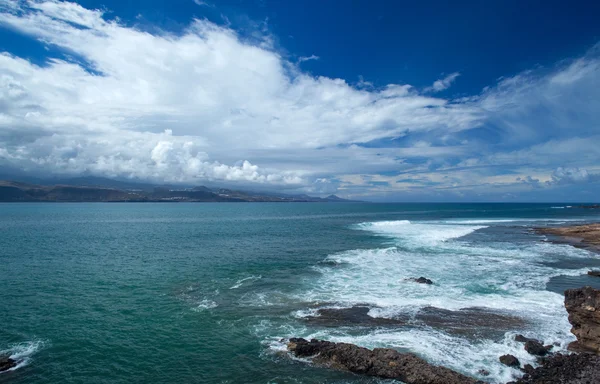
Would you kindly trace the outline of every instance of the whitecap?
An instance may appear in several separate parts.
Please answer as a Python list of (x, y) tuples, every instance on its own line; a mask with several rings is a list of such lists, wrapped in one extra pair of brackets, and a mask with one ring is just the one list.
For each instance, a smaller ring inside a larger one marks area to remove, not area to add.
[(37, 340), (35, 341), (30, 341), (18, 343), (10, 344), (7, 349), (0, 350), (0, 355), (7, 355), (13, 360), (17, 361), (17, 365), (6, 371), (13, 371), (25, 366), (29, 364), (32, 360), (32, 356), (40, 350), (45, 346), (46, 342), (41, 340)]
[(436, 246), (442, 242), (463, 237), (480, 229), (486, 228), (486, 226), (472, 226), (424, 223), (413, 223), (407, 220), (393, 221), (369, 222), (358, 224), (357, 228), (364, 230), (370, 231), (377, 234), (391, 237), (418, 245), (423, 246)]
[(218, 305), (215, 301), (206, 299), (200, 301), (196, 307), (192, 308), (192, 310), (196, 312), (200, 312), (212, 309), (217, 307)]
[[(324, 261), (335, 261), (337, 267), (333, 268), (327, 263), (318, 263), (312, 268), (322, 273), (316, 278), (306, 281), (305, 289), (296, 293), (294, 299), (299, 302), (326, 303), (342, 308), (368, 304), (371, 308), (368, 314), (373, 317), (394, 318), (410, 316), (425, 307), (435, 307), (453, 311), (475, 307), (521, 318), (526, 324), (519, 330), (548, 344), (557, 343), (556, 351), (565, 351), (568, 343), (574, 340), (564, 307), (562, 295), (546, 290), (546, 285), (552, 276), (584, 274), (588, 269), (565, 269), (557, 267), (553, 261), (590, 257), (590, 252), (565, 245), (535, 242), (510, 242), (507, 238), (483, 242), (479, 239), (463, 237), (486, 227), (483, 221), (463, 221), (453, 224), (445, 222), (419, 222), (400, 220), (356, 224), (355, 228), (392, 239), (394, 245), (384, 248), (351, 250), (330, 255)], [(502, 382), (509, 381), (520, 372), (499, 363), (498, 356), (509, 353), (518, 357), (522, 362), (535, 364), (535, 360), (524, 351), (522, 345), (513, 341), (515, 330), (508, 331), (501, 340), (484, 338), (478, 341), (450, 332), (446, 329), (416, 324), (409, 328), (379, 329), (347, 327), (322, 329), (306, 328), (303, 318), (319, 315), (317, 309), (311, 308), (292, 311), (291, 316), (295, 320), (291, 329), (281, 328), (276, 335), (277, 340), (287, 337), (306, 337), (348, 342), (368, 347), (392, 347), (414, 352), (433, 363), (447, 366), (467, 374), (477, 376), (479, 369), (485, 369), (491, 373), (487, 380)], [(424, 276), (434, 281), (432, 285), (417, 284), (409, 278)], [(516, 219), (496, 219), (501, 223)]]
[(228, 289), (236, 289), (241, 287), (244, 283), (244, 282), (251, 281), (256, 281), (262, 278), (262, 275), (256, 276), (253, 275), (251, 276), (237, 280), (235, 284)]

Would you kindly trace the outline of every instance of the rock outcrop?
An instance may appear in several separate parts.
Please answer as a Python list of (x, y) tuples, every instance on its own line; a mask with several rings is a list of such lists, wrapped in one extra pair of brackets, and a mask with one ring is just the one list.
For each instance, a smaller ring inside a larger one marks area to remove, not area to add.
[(320, 308), (316, 310), (315, 315), (304, 317), (303, 320), (308, 323), (325, 327), (354, 326), (375, 327), (387, 327), (394, 328), (421, 324), (453, 334), (461, 335), (468, 338), (475, 337), (500, 337), (508, 331), (514, 331), (523, 328), (526, 324), (525, 320), (505, 313), (497, 312), (483, 308), (466, 308), (454, 311), (435, 307), (428, 307), (422, 308), (415, 313), (399, 313), (390, 318), (386, 317), (373, 317), (369, 315), (370, 310), (377, 307), (362, 305), (346, 308)]
[(407, 384), (473, 384), (481, 382), (444, 367), (434, 366), (413, 354), (407, 353), (401, 353), (393, 349), (377, 348), (372, 350), (347, 343), (337, 343), (313, 339), (309, 341), (301, 338), (291, 338), (288, 343), (288, 350), (295, 356), (305, 358), (311, 358), (314, 364), (335, 369), (382, 378), (399, 380)]
[(408, 319), (394, 319), (373, 317), (369, 315), (370, 307), (366, 306), (355, 306), (348, 308), (322, 308), (317, 310), (317, 316), (307, 316), (304, 320), (310, 323), (328, 327), (347, 326), (398, 326), (406, 324)]
[(430, 285), (433, 284), (433, 281), (429, 279), (422, 276), (418, 278), (411, 278), (407, 280), (412, 281), (417, 283)]
[(508, 354), (500, 357), (499, 360), (501, 363), (510, 367), (520, 367), (520, 362), (515, 356)]
[(589, 224), (573, 226), (557, 227), (535, 228), (535, 231), (540, 234), (556, 236), (558, 238), (552, 241), (559, 243), (567, 243), (577, 247), (585, 248), (595, 251), (600, 252), (600, 224), (596, 223)]
[(527, 342), (526, 340), (524, 347), (526, 351), (530, 354), (537, 356), (544, 356), (548, 354), (549, 350), (553, 346), (545, 346), (539, 342), (535, 340), (528, 340)]
[(17, 361), (7, 356), (0, 356), (0, 372), (2, 372), (8, 370), (17, 366)]
[(573, 289), (565, 291), (565, 307), (568, 313), (568, 317), (572, 327), (571, 331), (578, 339), (569, 345), (569, 350), (580, 352), (592, 352), (600, 355), (600, 290), (589, 287)]
[(526, 374), (520, 379), (508, 384), (589, 384), (600, 383), (600, 356), (585, 353), (569, 355), (556, 354), (548, 358), (544, 358), (541, 367), (526, 370)]

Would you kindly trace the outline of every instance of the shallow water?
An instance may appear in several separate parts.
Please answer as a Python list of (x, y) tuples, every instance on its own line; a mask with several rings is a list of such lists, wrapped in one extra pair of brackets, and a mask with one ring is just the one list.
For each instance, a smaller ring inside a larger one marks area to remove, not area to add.
[[(600, 216), (592, 210), (550, 208), (558, 205), (506, 204), (60, 204), (23, 204), (0, 204), (0, 352), (13, 355), (23, 361), (17, 369), (0, 375), (0, 382), (23, 383), (117, 383), (121, 382), (192, 383), (366, 383), (377, 380), (316, 368), (283, 355), (280, 339), (292, 336), (314, 337), (411, 351), (429, 360), (475, 376), (482, 367), (492, 373), (486, 380), (506, 381), (518, 372), (497, 363), (498, 356), (510, 352), (525, 362), (534, 362), (511, 337), (518, 332), (564, 348), (572, 339), (560, 292), (572, 286), (599, 283), (600, 279), (581, 275), (600, 264), (598, 255), (566, 245), (552, 244), (530, 230), (534, 226), (600, 221)], [(350, 308), (356, 305), (368, 306), (371, 318), (404, 319), (402, 325), (362, 324), (328, 324), (306, 320), (318, 314), (318, 308)], [(496, 326), (466, 319), (461, 329), (447, 320), (464, 312), (448, 312), (475, 307), (476, 311), (523, 320)], [(413, 283), (409, 278), (423, 276), (435, 281), (432, 286)]]

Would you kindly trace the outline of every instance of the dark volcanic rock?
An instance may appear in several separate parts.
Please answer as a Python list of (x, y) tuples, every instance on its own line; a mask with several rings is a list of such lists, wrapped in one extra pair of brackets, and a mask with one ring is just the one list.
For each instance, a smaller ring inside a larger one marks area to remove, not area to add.
[(523, 368), (523, 371), (526, 373), (531, 373), (536, 369), (530, 364), (525, 364)]
[(433, 284), (433, 281), (427, 278), (420, 276), (422, 277), (416, 278), (410, 278), (409, 280), (414, 282), (422, 284), (426, 284), (430, 285)]
[(499, 360), (501, 363), (510, 367), (520, 367), (520, 362), (515, 356), (508, 354), (500, 357)]
[(349, 308), (321, 308), (317, 310), (317, 316), (309, 316), (304, 318), (305, 322), (326, 327), (350, 326), (381, 327), (420, 326), (425, 325), (451, 333), (475, 338), (484, 337), (494, 337), (503, 335), (505, 332), (522, 328), (526, 324), (523, 319), (502, 313), (494, 312), (484, 308), (467, 308), (455, 311), (432, 307), (424, 307), (416, 313), (400, 313), (391, 318), (383, 318), (373, 317), (368, 314), (372, 307), (365, 305), (359, 305)]
[(0, 356), (0, 372), (2, 372), (10, 369), (13, 368), (17, 365), (17, 361), (14, 360), (7, 356)]
[[(527, 341), (534, 340), (526, 337), (520, 334), (519, 334), (514, 337), (515, 342), (516, 341), (519, 342), (526, 343)], [(536, 339), (535, 341), (537, 341)]]
[(568, 349), (576, 351), (589, 351), (597, 354), (600, 353), (600, 290), (589, 287), (573, 289), (565, 291), (565, 306), (569, 316), (569, 321), (572, 325), (571, 332), (577, 337), (577, 341), (570, 344)]
[(600, 277), (600, 270), (591, 270), (586, 273), (591, 276)]
[(313, 339), (309, 341), (301, 338), (291, 338), (288, 344), (288, 350), (297, 357), (311, 358), (313, 363), (325, 367), (383, 378), (396, 379), (408, 384), (473, 384), (479, 381), (443, 367), (434, 366), (413, 354), (401, 353), (392, 349), (378, 348), (371, 350), (350, 344), (322, 341)]
[(513, 383), (518, 384), (591, 384), (600, 383), (600, 356), (596, 356), (591, 354), (581, 354), (565, 355), (557, 354), (544, 359), (543, 365), (537, 368), (527, 370), (527, 373), (519, 380)]
[(371, 317), (368, 313), (371, 307), (363, 306), (356, 306), (349, 308), (322, 308), (317, 311), (318, 316), (310, 316), (305, 318), (306, 321), (315, 324), (329, 327), (355, 325), (366, 326), (393, 326), (406, 324), (406, 320), (397, 319), (381, 318)]
[(530, 354), (537, 356), (544, 356), (549, 353), (548, 352), (548, 348), (543, 345), (539, 342), (535, 340), (529, 340), (525, 342), (525, 346), (524, 347), (526, 351)]
[(526, 325), (526, 321), (521, 318), (506, 314), (492, 311), (484, 308), (466, 308), (454, 311), (433, 307), (425, 307), (416, 314), (415, 320), (428, 326), (443, 330), (450, 333), (468, 337), (480, 338), (481, 337), (497, 337), (503, 335), (506, 331), (521, 329)]

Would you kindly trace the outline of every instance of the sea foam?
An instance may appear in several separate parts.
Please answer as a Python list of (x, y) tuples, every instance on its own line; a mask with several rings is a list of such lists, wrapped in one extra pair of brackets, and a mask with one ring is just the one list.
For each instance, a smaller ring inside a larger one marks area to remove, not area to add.
[(40, 340), (30, 341), (10, 344), (6, 349), (0, 351), (0, 356), (4, 356), (8, 355), (12, 359), (18, 362), (16, 366), (6, 371), (13, 371), (25, 366), (29, 364), (32, 360), (32, 356), (40, 350), (43, 349), (47, 342)]
[[(347, 308), (357, 305), (369, 305), (371, 317), (393, 318), (414, 314), (423, 308), (432, 307), (455, 311), (467, 308), (481, 308), (523, 319), (525, 326), (517, 331), (539, 339), (546, 343), (558, 343), (554, 350), (564, 350), (569, 342), (573, 340), (561, 295), (545, 290), (546, 284), (553, 275), (581, 275), (585, 270), (555, 268), (543, 263), (558, 258), (589, 257), (589, 252), (568, 246), (533, 242), (481, 241), (464, 237), (494, 225), (500, 225), (511, 221), (499, 220), (495, 222), (488, 220), (465, 220), (458, 223), (440, 222), (413, 222), (405, 220), (361, 223), (354, 228), (389, 238), (391, 246), (384, 248), (351, 250), (331, 255), (312, 268), (320, 273), (316, 279), (307, 282), (305, 290), (296, 294), (298, 302), (327, 303), (330, 308)], [(522, 362), (535, 364), (535, 359), (523, 350), (523, 345), (513, 341), (515, 331), (509, 331), (500, 339), (481, 337), (479, 341), (440, 329), (418, 326), (381, 329), (342, 327), (318, 329), (303, 326), (281, 329), (277, 337), (301, 336), (348, 342), (367, 347), (392, 347), (415, 352), (433, 363), (447, 366), (477, 377), (479, 369), (486, 369), (491, 375), (485, 379), (504, 383), (520, 372), (499, 363), (498, 356), (508, 353), (517, 356)], [(313, 308), (294, 311), (291, 315), (297, 319), (318, 315)], [(417, 284), (409, 279), (424, 276), (434, 281), (432, 285)]]

